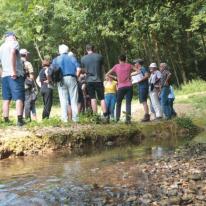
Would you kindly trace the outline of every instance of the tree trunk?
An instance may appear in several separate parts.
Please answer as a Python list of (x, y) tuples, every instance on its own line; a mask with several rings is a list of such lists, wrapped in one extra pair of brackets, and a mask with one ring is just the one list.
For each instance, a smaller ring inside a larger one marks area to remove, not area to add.
[(201, 32), (200, 36), (201, 34), (201, 38), (203, 46), (203, 52), (206, 53), (206, 46), (203, 34)]
[(177, 50), (176, 50), (178, 55), (180, 68), (182, 70), (180, 70), (182, 75), (183, 83), (186, 83), (187, 82), (187, 78), (184, 63), (183, 65), (183, 60), (182, 59), (179, 51), (179, 47), (178, 46)]
[(40, 51), (38, 45), (36, 41), (34, 41), (34, 46), (40, 59), (41, 59), (42, 62), (43, 60), (43, 59)]
[(104, 48), (106, 56), (107, 64), (107, 68), (111, 69), (111, 67), (109, 59), (108, 49), (107, 44), (105, 38), (103, 38), (104, 46)]

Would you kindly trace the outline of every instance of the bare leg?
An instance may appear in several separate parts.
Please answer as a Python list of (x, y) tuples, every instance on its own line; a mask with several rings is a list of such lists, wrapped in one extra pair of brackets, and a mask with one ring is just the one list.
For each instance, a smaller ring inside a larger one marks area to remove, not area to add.
[(105, 100), (101, 100), (101, 104), (102, 112), (105, 113), (107, 112), (107, 108), (106, 105)]
[(16, 100), (16, 110), (17, 116), (22, 115), (23, 115), (23, 101), (21, 100)]
[(10, 100), (3, 100), (3, 117), (9, 117), (9, 108)]
[(91, 104), (93, 113), (97, 113), (97, 100), (95, 99), (91, 99)]
[(143, 104), (142, 102), (145, 114), (149, 114), (149, 110), (147, 102), (143, 102)]

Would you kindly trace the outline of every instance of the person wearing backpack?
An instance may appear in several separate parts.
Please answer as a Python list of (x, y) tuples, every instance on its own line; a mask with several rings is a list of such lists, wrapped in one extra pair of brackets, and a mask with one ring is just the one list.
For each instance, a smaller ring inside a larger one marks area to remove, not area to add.
[(71, 101), (72, 114), (72, 118), (73, 122), (77, 122), (78, 120), (78, 90), (77, 77), (80, 74), (81, 70), (77, 61), (75, 57), (73, 56), (69, 56), (68, 53), (69, 47), (63, 44), (59, 46), (59, 56), (58, 56), (53, 60), (52, 65), (59, 68), (63, 77), (61, 82), (58, 82), (57, 87), (58, 85), (58, 92), (60, 101), (61, 111), (61, 119), (64, 123), (68, 121), (68, 115), (67, 111), (68, 107), (68, 102), (69, 96)]
[(32, 114), (32, 119), (36, 120), (36, 108), (35, 104), (37, 97), (38, 89), (35, 82), (34, 76), (34, 72), (32, 64), (28, 61), (28, 56), (29, 52), (25, 49), (20, 49), (20, 53), (22, 62), (23, 64), (25, 75), (25, 96), (24, 107), (24, 111), (25, 119), (31, 121), (31, 112)]

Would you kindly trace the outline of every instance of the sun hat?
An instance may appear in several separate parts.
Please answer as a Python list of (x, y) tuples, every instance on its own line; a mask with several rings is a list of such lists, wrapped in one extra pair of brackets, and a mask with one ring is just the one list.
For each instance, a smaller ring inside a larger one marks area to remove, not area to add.
[(140, 59), (136, 59), (132, 61), (134, 62), (132, 63), (137, 64), (143, 65), (144, 61), (145, 60), (138, 58)]
[(155, 63), (151, 63), (149, 66), (149, 68), (157, 68), (157, 64)]

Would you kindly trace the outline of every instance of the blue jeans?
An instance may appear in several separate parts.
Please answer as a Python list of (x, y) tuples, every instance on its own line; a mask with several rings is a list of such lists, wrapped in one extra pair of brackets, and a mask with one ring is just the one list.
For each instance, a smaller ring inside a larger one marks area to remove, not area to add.
[(64, 76), (63, 79), (63, 85), (58, 84), (58, 90), (60, 102), (61, 112), (61, 119), (63, 122), (67, 122), (68, 120), (67, 110), (68, 108), (68, 102), (69, 96), (71, 101), (72, 115), (72, 120), (75, 122), (79, 121), (78, 120), (78, 105), (77, 107), (78, 101), (78, 86), (76, 78), (72, 76)]
[(170, 91), (169, 86), (164, 86), (161, 91), (160, 97), (161, 99), (161, 104), (162, 110), (166, 118), (169, 119), (171, 118), (171, 109), (169, 104), (169, 100), (168, 96)]
[(110, 94), (105, 94), (105, 100), (107, 108), (107, 112), (109, 116), (110, 115), (113, 119), (114, 117), (114, 113), (116, 101), (116, 94), (114, 93), (108, 93)]

